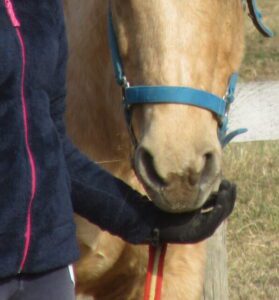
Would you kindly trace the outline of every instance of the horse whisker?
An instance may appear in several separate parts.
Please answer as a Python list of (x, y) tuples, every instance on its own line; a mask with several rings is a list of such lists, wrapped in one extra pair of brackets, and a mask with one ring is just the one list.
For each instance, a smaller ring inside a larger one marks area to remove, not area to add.
[(116, 160), (108, 160), (100, 161), (96, 161), (97, 164), (102, 164), (115, 163), (124, 161), (124, 159), (118, 159)]

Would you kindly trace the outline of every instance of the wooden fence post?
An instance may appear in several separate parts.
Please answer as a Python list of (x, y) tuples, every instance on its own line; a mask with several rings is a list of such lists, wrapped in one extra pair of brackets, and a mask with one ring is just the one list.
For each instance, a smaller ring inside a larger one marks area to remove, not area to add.
[(207, 259), (205, 277), (202, 300), (224, 300), (228, 299), (228, 286), (227, 263), (226, 240), (226, 223), (223, 223), (216, 232), (213, 237), (210, 238), (207, 243)]

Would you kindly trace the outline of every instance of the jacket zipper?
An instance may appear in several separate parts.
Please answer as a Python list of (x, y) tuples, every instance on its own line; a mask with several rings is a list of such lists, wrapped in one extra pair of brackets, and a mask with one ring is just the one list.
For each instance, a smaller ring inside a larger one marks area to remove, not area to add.
[(10, 0), (4, 0), (5, 7), (12, 24), (15, 29), (20, 46), (21, 52), (22, 61), (21, 82), (21, 96), (22, 112), (24, 127), (24, 131), (25, 145), (28, 156), (29, 163), (31, 172), (31, 193), (28, 205), (25, 233), (25, 241), (23, 254), (18, 273), (21, 273), (24, 268), (27, 258), (30, 245), (32, 229), (32, 215), (31, 211), (36, 191), (36, 180), (37, 182), (36, 173), (36, 167), (33, 153), (30, 146), (29, 139), (28, 117), (24, 86), (25, 82), (26, 60), (26, 51), (24, 42), (22, 34), (20, 30), (20, 23), (16, 16), (12, 1)]

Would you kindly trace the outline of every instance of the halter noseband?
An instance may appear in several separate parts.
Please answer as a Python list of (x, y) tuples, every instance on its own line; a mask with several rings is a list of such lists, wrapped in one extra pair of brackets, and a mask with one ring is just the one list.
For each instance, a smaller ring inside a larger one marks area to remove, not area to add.
[[(209, 92), (188, 87), (170, 86), (133, 86), (131, 87), (125, 75), (121, 57), (118, 45), (116, 33), (114, 28), (111, 7), (109, 5), (109, 42), (111, 50), (112, 60), (117, 84), (122, 87), (124, 110), (130, 136), (135, 148), (138, 144), (133, 130), (132, 123), (132, 106), (136, 104), (178, 103), (196, 106), (206, 109), (214, 113), (218, 119), (219, 127), (218, 134), (221, 145), (225, 147), (234, 137), (247, 131), (247, 129), (241, 128), (227, 134), (228, 126), (228, 115), (230, 108), (230, 106), (234, 100), (234, 96), (238, 77), (238, 73), (233, 73), (229, 80), (227, 91), (224, 97), (222, 98)], [(250, 12), (250, 15), (256, 27), (264, 36), (269, 37), (273, 36), (271, 30), (262, 23), (262, 16), (258, 8), (255, 0), (247, 0)]]

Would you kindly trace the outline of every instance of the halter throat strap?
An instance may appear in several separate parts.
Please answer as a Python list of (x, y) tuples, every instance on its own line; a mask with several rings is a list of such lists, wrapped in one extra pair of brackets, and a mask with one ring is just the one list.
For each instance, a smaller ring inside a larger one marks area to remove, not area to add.
[(113, 65), (115, 77), (117, 84), (123, 87), (127, 86), (127, 81), (124, 72), (124, 70), (120, 53), (116, 34), (113, 23), (113, 20), (111, 7), (111, 3), (109, 1), (109, 11), (108, 26), (109, 32), (108, 30), (109, 38), (109, 43), (111, 51)]

